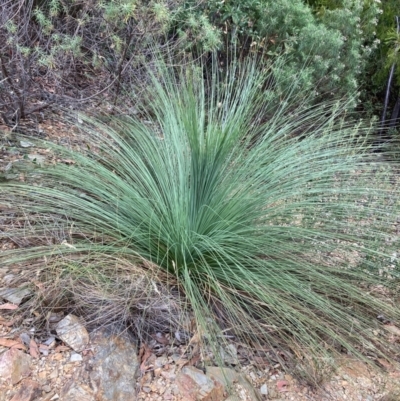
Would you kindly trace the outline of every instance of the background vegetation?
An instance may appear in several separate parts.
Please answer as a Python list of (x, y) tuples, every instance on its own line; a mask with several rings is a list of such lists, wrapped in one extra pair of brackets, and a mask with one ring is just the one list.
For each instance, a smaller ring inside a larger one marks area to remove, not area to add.
[[(377, 115), (381, 112), (388, 72), (392, 64), (398, 60), (398, 38), (395, 33), (395, 15), (399, 13), (396, 0), (388, 0), (382, 3), (378, 0), (232, 0), (228, 1), (154, 0), (149, 2), (140, 0), (89, 0), (20, 0), (12, 2), (2, 0), (4, 4), (0, 18), (1, 59), (0, 84), (0, 106), (2, 118), (6, 124), (13, 125), (21, 118), (54, 104), (78, 107), (95, 102), (106, 102), (110, 105), (123, 105), (132, 112), (135, 102), (140, 101), (140, 90), (132, 88), (132, 78), (143, 74), (143, 68), (151, 58), (150, 48), (155, 45), (161, 49), (167, 44), (174, 44), (180, 60), (201, 56), (207, 58), (210, 51), (218, 50), (222, 69), (230, 55), (240, 48), (241, 57), (256, 53), (269, 64), (285, 53), (286, 59), (274, 76), (273, 92), (269, 91), (266, 95), (276, 99), (283, 96), (289, 81), (297, 96), (306, 91), (308, 100), (310, 92), (319, 100), (329, 97), (346, 97), (363, 103), (357, 110)], [(396, 85), (392, 90), (391, 107), (396, 100), (400, 81), (397, 68)], [(290, 78), (294, 74), (298, 77), (294, 83)]]

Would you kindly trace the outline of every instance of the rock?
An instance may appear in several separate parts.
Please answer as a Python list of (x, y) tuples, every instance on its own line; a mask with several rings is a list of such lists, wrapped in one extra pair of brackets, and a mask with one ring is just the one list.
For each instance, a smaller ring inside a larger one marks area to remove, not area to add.
[(3, 280), (4, 284), (9, 285), (12, 283), (17, 276), (11, 273), (6, 275), (3, 278)]
[(21, 139), (20, 144), (20, 146), (24, 148), (33, 147), (34, 145), (34, 144), (28, 141), (22, 141)]
[(10, 401), (31, 401), (35, 399), (40, 396), (42, 392), (41, 391), (40, 385), (36, 382), (32, 380), (25, 380), (22, 384), (22, 386), (18, 391), (12, 398)]
[(183, 399), (190, 401), (220, 401), (224, 399), (224, 387), (219, 381), (215, 381), (205, 375), (202, 371), (190, 366), (189, 367), (185, 367), (180, 371), (176, 377), (176, 383)]
[(11, 303), (18, 305), (22, 302), (22, 300), (28, 296), (32, 293), (30, 289), (26, 288), (26, 286), (22, 286), (24, 287), (12, 288), (4, 288), (0, 289), (0, 297), (6, 300)]
[(71, 381), (63, 388), (61, 395), (62, 395), (61, 399), (64, 401), (95, 401), (95, 397), (92, 390), (87, 386), (82, 384), (78, 384)]
[(238, 373), (232, 369), (228, 368), (210, 366), (206, 368), (206, 372), (207, 376), (211, 378), (213, 380), (217, 381), (223, 385), (226, 388), (231, 387), (234, 382), (238, 382), (239, 380), (239, 373)]
[(89, 336), (86, 328), (82, 325), (77, 317), (73, 315), (68, 315), (58, 323), (56, 327), (56, 331), (58, 335), (61, 339), (63, 341), (75, 351), (78, 352), (83, 350), (87, 345), (89, 341)]
[(53, 380), (54, 379), (58, 378), (59, 375), (58, 370), (56, 367), (54, 370), (53, 369), (49, 375), (48, 374), (49, 379)]
[(37, 164), (41, 166), (42, 167), (44, 166), (45, 158), (45, 156), (38, 154), (28, 154), (28, 159)]
[(83, 360), (82, 356), (80, 354), (76, 353), (72, 353), (70, 358), (70, 362), (78, 362)]
[(51, 389), (50, 385), (45, 385), (43, 386), (42, 387), (42, 391), (46, 392), (44, 393), (48, 393), (52, 390)]
[(172, 381), (173, 379), (174, 381), (176, 377), (176, 373), (175, 375), (174, 371), (161, 370), (160, 375), (166, 379)]
[(232, 365), (237, 365), (239, 362), (237, 356), (237, 351), (236, 347), (232, 344), (230, 344), (224, 349), (221, 345), (220, 350), (220, 356), (222, 360), (223, 361), (227, 364)]
[(126, 335), (118, 335), (110, 334), (104, 331), (99, 331), (91, 336), (91, 345), (94, 350), (94, 355), (87, 363), (87, 369), (90, 370), (90, 382), (95, 394), (96, 401), (133, 401), (136, 399), (134, 395), (136, 390), (136, 381), (139, 371), (139, 364), (136, 347), (132, 340)]
[(23, 332), (20, 334), (20, 338), (24, 345), (28, 347), (29, 347), (29, 346), (31, 339), (29, 334), (25, 332)]
[(393, 325), (384, 325), (383, 328), (388, 331), (388, 332), (397, 336), (400, 336), (400, 329), (397, 327)]
[(15, 349), (9, 349), (0, 356), (0, 378), (4, 379), (14, 385), (21, 381), (25, 377), (27, 377), (30, 373), (30, 369), (31, 357), (23, 352), (19, 350)]
[(268, 388), (266, 384), (263, 384), (260, 389), (260, 393), (263, 395), (268, 395)]
[(156, 358), (155, 363), (154, 362), (155, 367), (160, 368), (161, 368), (168, 364), (168, 359), (164, 354), (163, 356)]
[(206, 372), (208, 377), (212, 379), (213, 381), (218, 382), (222, 385), (225, 391), (232, 392), (237, 393), (232, 395), (236, 400), (239, 394), (239, 400), (245, 399), (249, 399), (252, 401), (260, 401), (261, 397), (248, 380), (244, 376), (229, 368), (217, 367), (212, 367), (208, 367)]

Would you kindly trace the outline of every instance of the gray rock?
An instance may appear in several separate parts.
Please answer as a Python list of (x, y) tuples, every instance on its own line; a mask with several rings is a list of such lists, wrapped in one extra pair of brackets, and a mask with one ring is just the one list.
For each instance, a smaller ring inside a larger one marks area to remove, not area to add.
[(21, 139), (20, 144), (20, 146), (24, 148), (33, 147), (34, 145), (34, 144), (28, 141), (22, 141)]
[(78, 362), (83, 360), (82, 356), (80, 354), (76, 353), (72, 353), (70, 357), (70, 362)]
[(45, 156), (38, 154), (28, 154), (28, 159), (40, 166), (42, 167), (44, 166), (45, 158), (46, 160)]
[(49, 385), (45, 385), (43, 386), (42, 387), (42, 391), (46, 392), (44, 393), (49, 393), (51, 390), (51, 386)]
[(77, 317), (73, 315), (68, 315), (58, 323), (56, 327), (56, 331), (58, 335), (61, 339), (63, 341), (75, 351), (77, 352), (81, 351), (86, 348), (86, 347), (89, 342), (89, 336), (86, 328), (82, 325)]
[(206, 368), (206, 372), (207, 376), (214, 380), (218, 381), (220, 383), (226, 388), (230, 387), (234, 383), (239, 381), (239, 373), (232, 369), (228, 368), (220, 367), (210, 366)]
[(156, 368), (161, 368), (166, 365), (168, 364), (168, 359), (164, 354), (163, 356), (156, 358), (155, 362), (154, 364)]
[(6, 274), (3, 278), (3, 280), (4, 284), (9, 285), (15, 280), (17, 276), (11, 273), (10, 274)]
[(21, 381), (25, 377), (27, 377), (30, 373), (30, 369), (31, 357), (23, 352), (19, 350), (15, 349), (9, 349), (0, 356), (0, 377), (14, 385)]
[(110, 334), (105, 331), (99, 331), (91, 336), (91, 345), (94, 351), (94, 355), (87, 363), (87, 369), (90, 370), (90, 380), (91, 386), (94, 390), (96, 401), (132, 401), (136, 400), (135, 392), (136, 388), (136, 379), (138, 375), (140, 365), (138, 360), (136, 347), (132, 340), (126, 335), (118, 335)]
[(28, 296), (33, 292), (25, 286), (21, 287), (15, 288), (4, 288), (0, 289), (0, 297), (6, 300), (11, 303), (18, 305), (22, 302), (22, 300)]
[(63, 401), (95, 401), (95, 397), (92, 390), (88, 386), (81, 384), (75, 383), (71, 380), (63, 389), (61, 395)]
[(42, 392), (40, 386), (37, 382), (28, 379), (23, 382), (22, 385), (18, 391), (12, 398), (10, 401), (31, 401), (35, 400), (39, 396), (40, 396)]
[(207, 376), (213, 380), (213, 381), (218, 382), (223, 386), (225, 391), (231, 392), (232, 401), (235, 400), (249, 399), (252, 401), (261, 401), (261, 396), (258, 392), (246, 378), (242, 375), (232, 369), (228, 368), (218, 367), (211, 367), (211, 366), (206, 369)]
[(268, 395), (268, 388), (266, 384), (263, 384), (260, 389), (260, 393), (263, 395)]
[(24, 345), (28, 347), (30, 343), (30, 341), (31, 339), (29, 334), (25, 332), (23, 332), (20, 334), (20, 338)]
[(220, 349), (220, 356), (222, 360), (223, 361), (227, 364), (232, 365), (237, 365), (239, 362), (237, 356), (237, 352), (236, 347), (232, 344), (230, 344), (225, 348), (221, 346)]
[(216, 381), (205, 375), (202, 371), (190, 366), (188, 367), (184, 367), (178, 374), (175, 381), (178, 387), (181, 396), (184, 400), (191, 401), (217, 401), (224, 400), (224, 387), (220, 382)]

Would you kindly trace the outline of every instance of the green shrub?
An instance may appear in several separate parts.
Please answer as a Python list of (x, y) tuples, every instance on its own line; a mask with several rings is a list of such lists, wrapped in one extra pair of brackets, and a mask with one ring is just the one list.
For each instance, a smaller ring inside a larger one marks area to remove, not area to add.
[[(369, 115), (381, 115), (383, 104), (383, 100), (390, 68), (395, 60), (394, 56), (396, 47), (395, 30), (395, 15), (399, 14), (398, 2), (390, 0), (381, 2), (380, 0), (368, 0), (358, 3), (364, 5), (359, 15), (360, 19), (358, 23), (359, 28), (362, 32), (362, 35), (356, 35), (352, 38), (355, 49), (361, 49), (360, 55), (363, 55), (360, 65), (361, 74), (359, 76), (358, 83), (361, 94), (362, 105), (361, 109)], [(329, 18), (332, 13), (341, 13), (346, 2), (333, 0), (306, 0), (313, 8), (315, 13)], [(400, 76), (397, 71), (398, 78)]]
[[(197, 8), (194, 1), (184, 1), (176, 23), (178, 32), (185, 32), (191, 40), (184, 42), (188, 47), (196, 43), (203, 49), (218, 48), (224, 53), (238, 46), (251, 51), (262, 51), (267, 58), (275, 58), (283, 52), (291, 57), (280, 71), (284, 76), (283, 82), (287, 82), (287, 77), (296, 75), (297, 94), (312, 89), (315, 95), (332, 96), (332, 92), (337, 96), (353, 96), (358, 89), (367, 60), (376, 45), (374, 33), (380, 9), (377, 2), (368, 0), (311, 1), (307, 4), (301, 0), (281, 0), (277, 1), (267, 0), (233, 0), (228, 2), (212, 1), (203, 2)], [(284, 85), (280, 88), (280, 76), (277, 76), (276, 96), (281, 96), (280, 91), (286, 89)]]
[[(377, 314), (383, 314), (388, 320), (397, 321), (400, 314), (386, 287), (398, 284), (398, 265), (388, 238), (398, 213), (398, 187), (389, 184), (390, 166), (373, 162), (366, 128), (348, 125), (338, 117), (343, 106), (327, 102), (309, 109), (292, 110), (289, 96), (270, 120), (263, 118), (269, 106), (261, 89), (270, 78), (270, 71), (259, 70), (254, 62), (239, 66), (232, 62), (227, 78), (220, 76), (215, 62), (212, 76), (206, 80), (187, 64), (179, 71), (160, 65), (154, 72), (152, 84), (148, 89), (153, 101), (146, 118), (132, 118), (105, 126), (89, 120), (80, 125), (86, 144), (81, 152), (42, 141), (35, 144), (52, 150), (62, 162), (39, 169), (26, 177), (26, 183), (3, 183), (0, 187), (0, 203), (10, 214), (10, 229), (0, 235), (36, 245), (4, 252), (0, 255), (1, 264), (19, 263), (28, 273), (33, 258), (46, 266), (56, 254), (63, 264), (79, 266), (78, 259), (87, 256), (83, 266), (95, 276), (103, 274), (108, 258), (134, 263), (146, 273), (153, 265), (178, 282), (178, 293), (187, 300), (188, 310), (195, 313), (198, 330), (216, 351), (227, 334), (253, 347), (257, 344), (272, 350), (282, 363), (289, 363), (291, 353), (279, 354), (279, 350), (292, 350), (296, 356), (331, 356), (343, 349), (358, 356), (369, 352), (391, 359), (393, 347), (379, 332)], [(72, 286), (88, 285), (81, 275), (79, 280), (70, 280)], [(120, 319), (129, 320), (125, 308)]]

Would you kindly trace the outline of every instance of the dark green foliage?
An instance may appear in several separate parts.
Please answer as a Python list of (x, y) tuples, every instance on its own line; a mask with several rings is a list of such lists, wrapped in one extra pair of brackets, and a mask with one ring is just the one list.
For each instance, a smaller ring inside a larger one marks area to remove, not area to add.
[(223, 54), (239, 47), (244, 54), (251, 52), (262, 52), (265, 58), (272, 59), (283, 53), (290, 56), (286, 61), (285, 67), (280, 69), (281, 76), (275, 76), (277, 82), (276, 95), (281, 96), (281, 81), (286, 81), (288, 77), (296, 75), (296, 93), (313, 91), (315, 96), (330, 97), (334, 91), (335, 96), (353, 96), (357, 90), (369, 56), (374, 47), (374, 32), (379, 12), (378, 4), (372, 1), (350, 0), (330, 2), (326, 1), (313, 1), (308, 4), (300, 0), (254, 0), (221, 2), (212, 0), (202, 3), (196, 8), (194, 1), (185, 1), (178, 12), (179, 17), (175, 21), (175, 29), (185, 35), (185, 45), (190, 46), (196, 44), (204, 49), (218, 48)]

